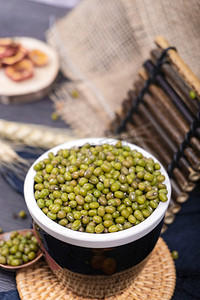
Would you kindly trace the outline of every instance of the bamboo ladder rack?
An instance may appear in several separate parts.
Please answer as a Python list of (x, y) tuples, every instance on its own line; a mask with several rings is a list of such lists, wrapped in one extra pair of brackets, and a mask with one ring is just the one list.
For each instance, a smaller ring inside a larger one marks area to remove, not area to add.
[[(133, 89), (129, 90), (120, 110), (116, 114), (115, 118), (111, 125), (111, 133), (119, 134), (122, 138), (133, 142), (144, 148), (158, 158), (167, 170), (170, 177), (172, 188), (172, 196), (169, 207), (164, 220), (163, 232), (174, 220), (175, 215), (181, 208), (181, 204), (189, 199), (189, 194), (195, 187), (200, 178), (200, 81), (179, 55), (176, 48), (171, 46), (164, 37), (160, 36), (155, 39), (156, 48), (151, 51), (151, 59), (145, 61), (141, 69), (138, 73), (138, 77), (133, 85)], [(134, 132), (139, 132), (143, 126), (143, 133), (137, 136)]]

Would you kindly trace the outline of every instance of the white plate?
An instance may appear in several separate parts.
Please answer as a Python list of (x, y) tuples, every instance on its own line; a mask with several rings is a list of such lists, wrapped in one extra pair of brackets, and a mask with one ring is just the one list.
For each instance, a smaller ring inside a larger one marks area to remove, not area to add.
[(24, 95), (37, 93), (45, 89), (51, 85), (54, 81), (58, 73), (59, 69), (59, 63), (58, 56), (54, 49), (53, 49), (45, 43), (39, 40), (33, 38), (25, 37), (17, 37), (13, 40), (20, 43), (24, 46), (29, 50), (35, 49), (40, 50), (46, 54), (49, 58), (49, 62), (46, 66), (40, 67), (34, 67), (34, 75), (32, 78), (19, 82), (15, 82), (5, 75), (4, 69), (0, 69), (0, 97), (8, 97)]

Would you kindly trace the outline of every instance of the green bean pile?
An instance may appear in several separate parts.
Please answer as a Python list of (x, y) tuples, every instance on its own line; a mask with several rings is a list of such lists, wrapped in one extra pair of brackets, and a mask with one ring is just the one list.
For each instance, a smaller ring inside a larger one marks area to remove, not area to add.
[(36, 256), (38, 249), (38, 245), (37, 240), (33, 233), (29, 231), (24, 235), (21, 234), (16, 231), (12, 231), (10, 235), (10, 239), (6, 241), (1, 241), (0, 244), (0, 264), (15, 266), (18, 266), (28, 262), (34, 259)]
[(165, 176), (161, 174), (159, 163), (155, 163), (153, 159), (144, 157), (141, 153), (135, 150), (131, 150), (129, 146), (123, 146), (121, 141), (117, 141), (115, 145), (106, 144), (94, 146), (87, 144), (81, 147), (74, 147), (70, 149), (60, 149), (55, 156), (51, 151), (47, 158), (33, 166), (36, 172), (34, 179), (35, 183), (34, 187), (36, 203), (48, 217), (61, 225), (76, 231), (92, 233), (111, 233), (127, 229), (138, 224), (146, 219), (157, 207), (160, 201), (164, 202), (167, 201), (167, 192), (166, 185), (162, 182), (165, 180)]

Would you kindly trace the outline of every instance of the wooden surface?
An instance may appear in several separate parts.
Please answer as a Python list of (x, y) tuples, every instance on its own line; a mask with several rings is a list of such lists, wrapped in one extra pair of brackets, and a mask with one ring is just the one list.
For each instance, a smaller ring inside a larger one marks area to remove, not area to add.
[[(200, 237), (199, 233), (200, 229), (200, 183), (197, 188), (190, 194), (190, 199), (184, 203), (181, 210), (177, 215), (175, 221), (162, 236), (171, 250), (177, 250), (180, 258), (175, 261), (177, 272), (177, 283), (174, 295), (172, 300), (192, 300), (199, 299), (200, 291), (199, 277), (200, 261), (199, 259), (200, 255)], [(40, 4), (39, 3), (25, 0), (8, 0), (10, 1), (0, 0), (0, 37), (13, 36), (31, 36), (35, 38), (45, 40), (44, 33), (48, 29), (50, 16), (56, 18), (64, 16), (67, 11), (63, 9)], [(4, 181), (0, 174), (0, 203), (1, 207), (0, 216), (0, 226), (5, 231), (9, 231), (22, 228), (30, 228), (31, 224), (31, 218), (27, 211), (24, 200), (22, 195), (13, 190), (9, 184)], [(53, 111), (53, 103), (46, 97), (39, 101), (27, 104), (13, 105), (4, 105), (0, 103), (0, 118), (13, 121), (33, 123), (59, 127), (66, 127), (66, 124), (60, 120), (55, 122), (51, 120), (51, 114)], [(15, 281), (15, 273), (0, 270), (0, 299), (7, 300), (19, 300), (18, 294), (14, 292), (16, 288)], [(13, 218), (13, 213), (17, 213), (22, 209), (26, 210), (27, 214), (27, 219)]]
[[(49, 6), (26, 0), (8, 0), (10, 1), (0, 0), (0, 37), (28, 36), (45, 41), (45, 32), (49, 26), (49, 19), (51, 15), (55, 18), (62, 17), (67, 13), (66, 9)], [(0, 226), (4, 232), (26, 228), (31, 228), (32, 221), (30, 216), (28, 213), (23, 196), (15, 191), (3, 178), (0, 173), (0, 204), (1, 208), (0, 215)], [(38, 101), (28, 103), (3, 105), (5, 104), (0, 103), (0, 118), (12, 121), (38, 124), (66, 128), (66, 124), (60, 120), (56, 121), (56, 122), (51, 119), (51, 115), (54, 111), (53, 104), (47, 96)], [(7, 300), (20, 300), (16, 290), (15, 272), (9, 272), (0, 268), (0, 300), (5, 296)], [(25, 210), (28, 216), (24, 219), (14, 217), (13, 215), (17, 215), (20, 210)]]

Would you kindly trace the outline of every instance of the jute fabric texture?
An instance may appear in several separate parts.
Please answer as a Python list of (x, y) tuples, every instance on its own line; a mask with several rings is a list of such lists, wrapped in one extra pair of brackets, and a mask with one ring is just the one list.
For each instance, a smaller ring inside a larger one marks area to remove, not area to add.
[(200, 77), (200, 69), (199, 65), (200, 57), (200, 2), (196, 0), (178, 0), (174, 1), (164, 0), (82, 0), (78, 6), (63, 18), (54, 23), (46, 34), (48, 42), (57, 49), (60, 56), (61, 68), (63, 72), (71, 82), (60, 85), (51, 97), (55, 104), (55, 108), (62, 119), (72, 127), (78, 136), (103, 136), (114, 116), (115, 111), (119, 108), (134, 80), (138, 71), (142, 64), (149, 56), (149, 52), (154, 46), (154, 40), (156, 36), (163, 35), (171, 44), (177, 48), (180, 55), (198, 77)]

